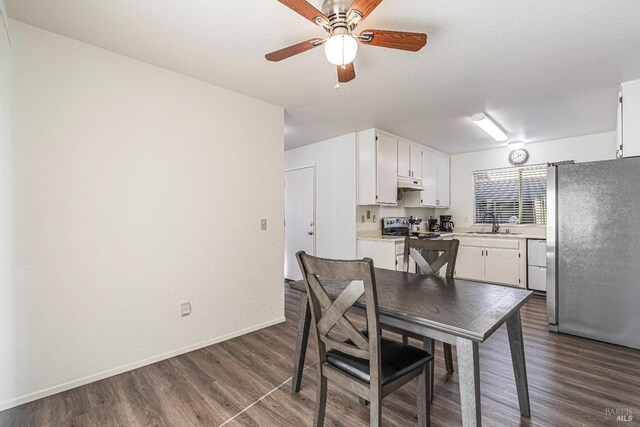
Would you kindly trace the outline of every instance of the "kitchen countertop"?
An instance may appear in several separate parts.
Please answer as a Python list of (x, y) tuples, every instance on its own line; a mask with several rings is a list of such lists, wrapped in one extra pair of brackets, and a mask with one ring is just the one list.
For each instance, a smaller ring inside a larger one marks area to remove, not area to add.
[[(457, 232), (442, 232), (438, 233), (442, 237), (449, 237), (453, 236), (455, 237), (478, 238), (488, 238), (492, 239), (496, 238), (517, 239), (546, 239), (545, 235), (526, 233), (519, 234), (515, 232), (508, 234), (475, 234), (472, 232)], [(369, 233), (361, 235), (357, 237), (358, 240), (379, 241), (404, 241), (405, 237), (391, 236), (382, 236), (380, 232), (375, 233)]]

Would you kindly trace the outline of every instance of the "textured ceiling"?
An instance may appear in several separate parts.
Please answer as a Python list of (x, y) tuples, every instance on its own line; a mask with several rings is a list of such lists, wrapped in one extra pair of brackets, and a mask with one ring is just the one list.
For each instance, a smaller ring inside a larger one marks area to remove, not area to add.
[[(8, 14), (14, 19), (285, 107), (286, 111), (285, 145), (290, 148), (374, 126), (452, 153), (491, 148), (498, 144), (470, 123), (471, 114), (486, 111), (501, 123), (514, 140), (539, 141), (613, 130), (615, 125), (617, 89), (620, 82), (640, 78), (640, 3), (636, 0), (484, 0), (385, 0), (359, 28), (389, 29), (429, 33), (429, 43), (418, 54), (362, 45), (355, 62), (357, 79), (335, 90), (335, 68), (325, 60), (321, 47), (279, 63), (266, 62), (264, 54), (306, 39), (323, 35), (323, 31), (274, 0), (100, 0), (7, 0)], [(311, 0), (319, 9), (322, 2)]]

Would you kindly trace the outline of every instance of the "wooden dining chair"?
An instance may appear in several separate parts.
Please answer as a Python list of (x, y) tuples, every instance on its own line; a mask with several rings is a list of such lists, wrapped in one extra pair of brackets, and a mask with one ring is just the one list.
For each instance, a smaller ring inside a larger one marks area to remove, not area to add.
[[(458, 250), (459, 246), (459, 240), (454, 239), (450, 240), (433, 240), (413, 239), (405, 237), (403, 267), (404, 271), (409, 271), (409, 259), (411, 258), (416, 263), (419, 273), (430, 275), (440, 275), (442, 268), (446, 267), (444, 278), (453, 278), (454, 276)], [(443, 343), (443, 347), (446, 369), (449, 374), (454, 372), (451, 344)], [(407, 343), (409, 337), (421, 340), (424, 338), (408, 332), (402, 332), (403, 339), (403, 343)], [(434, 352), (432, 347), (429, 351)]]
[[(433, 358), (431, 354), (421, 349), (380, 337), (378, 306), (373, 261), (369, 259), (346, 261), (317, 258), (300, 251), (296, 254), (305, 284), (316, 338), (318, 362), (318, 382), (314, 420), (314, 427), (322, 426), (324, 422), (328, 380), (368, 401), (370, 405), (370, 426), (381, 426), (381, 399), (416, 378), (418, 419), (419, 426), (430, 426), (431, 382), (429, 364)], [(361, 331), (345, 316), (357, 301), (365, 302), (366, 330)], [(344, 290), (332, 302), (325, 289), (326, 284), (345, 284)], [(337, 329), (348, 339), (342, 340), (335, 336)]]

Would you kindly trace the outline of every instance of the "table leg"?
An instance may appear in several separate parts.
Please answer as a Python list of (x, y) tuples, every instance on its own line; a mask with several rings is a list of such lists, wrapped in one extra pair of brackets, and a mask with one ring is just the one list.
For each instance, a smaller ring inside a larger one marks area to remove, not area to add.
[(457, 338), (456, 341), (458, 364), (458, 371), (462, 418), (462, 422), (463, 426), (481, 426), (481, 411), (480, 388), (479, 363), (479, 354), (478, 343), (467, 339)]
[(292, 394), (298, 393), (300, 389), (303, 372), (310, 327), (311, 319), (310, 308), (308, 302), (307, 294), (303, 293), (301, 297), (301, 303), (300, 307), (298, 329), (296, 342), (296, 346), (292, 379)]
[(429, 363), (430, 375), (430, 380), (431, 384), (430, 385), (431, 390), (430, 397), (432, 403), (434, 396), (434, 379), (435, 357), (434, 353), (435, 351), (435, 341), (432, 339), (427, 337), (423, 337), (423, 349), (433, 355), (434, 359)]
[(517, 311), (506, 321), (513, 366), (516, 385), (517, 389), (519, 404), (521, 414), (526, 417), (530, 417), (530, 406), (524, 348), (522, 332), (521, 320), (519, 311)]

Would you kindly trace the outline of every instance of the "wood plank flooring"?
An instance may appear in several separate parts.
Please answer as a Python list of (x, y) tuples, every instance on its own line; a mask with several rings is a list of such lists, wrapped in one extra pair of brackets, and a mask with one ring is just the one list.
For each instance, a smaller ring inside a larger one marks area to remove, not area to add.
[[(303, 426), (312, 424), (316, 380), (314, 344), (311, 336), (301, 393), (290, 395), (290, 382), (300, 296), (285, 285), (287, 322), (250, 334), (1, 412), (0, 426), (188, 426), (195, 425), (218, 426)], [(547, 331), (545, 304), (543, 297), (535, 297), (522, 309), (522, 316), (531, 401), (532, 418), (520, 418), (506, 330), (504, 326), (480, 347), (481, 382), (483, 423), (487, 426), (604, 426), (640, 425), (640, 351)], [(431, 423), (435, 426), (457, 426), (461, 424), (457, 374), (448, 375), (444, 367), (442, 345), (437, 345), (434, 398)], [(326, 426), (368, 426), (368, 408), (360, 405), (357, 398), (329, 384)], [(382, 424), (390, 426), (416, 425), (415, 387), (412, 382), (384, 400)], [(606, 413), (607, 409), (627, 409), (632, 411), (633, 421), (618, 422)]]

